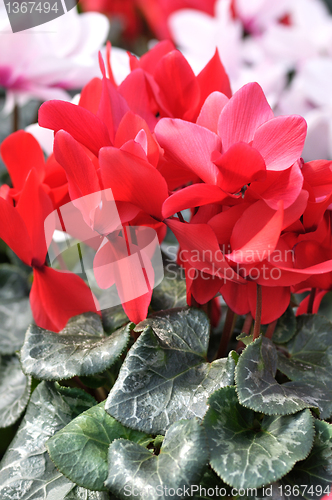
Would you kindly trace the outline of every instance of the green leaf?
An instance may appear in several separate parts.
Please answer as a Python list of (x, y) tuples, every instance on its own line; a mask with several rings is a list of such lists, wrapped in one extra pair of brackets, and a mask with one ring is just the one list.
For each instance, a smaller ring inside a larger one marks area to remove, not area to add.
[(274, 332), (272, 338), (273, 342), (278, 344), (282, 344), (287, 342), (295, 335), (296, 331), (296, 318), (292, 307), (289, 306), (285, 313), (279, 318)]
[(204, 419), (204, 425), (208, 440), (210, 451), (210, 464), (220, 477), (227, 483), (236, 488), (257, 488), (279, 479), (292, 469), (293, 465), (298, 461), (307, 457), (312, 446), (314, 435), (313, 418), (309, 410), (303, 410), (295, 415), (279, 416), (264, 416), (262, 420), (252, 411), (240, 405), (234, 387), (227, 387), (219, 390), (212, 395), (209, 400), (210, 407)]
[(0, 354), (13, 354), (20, 349), (23, 344), (26, 331), (33, 319), (28, 297), (19, 299), (20, 300), (15, 299), (5, 302), (0, 302)]
[(45, 445), (58, 470), (73, 482), (91, 490), (105, 490), (104, 483), (108, 474), (107, 458), (109, 445), (116, 439), (122, 438), (145, 445), (149, 444), (153, 440), (144, 433), (126, 428), (107, 413), (104, 408), (105, 401), (81, 414), (53, 436)]
[(282, 346), (287, 353), (287, 357), (283, 354), (279, 352), (278, 369), (288, 376), (292, 380), (297, 380), (310, 379), (313, 381), (319, 380), (331, 386), (332, 378), (332, 323), (324, 317), (316, 315), (305, 315), (298, 317), (297, 330), (296, 335), (286, 344)]
[[(105, 485), (121, 499), (132, 498), (139, 500), (154, 500), (158, 498), (162, 500), (175, 495), (175, 499), (183, 496), (176, 490), (197, 483), (208, 458), (206, 439), (202, 426), (195, 419), (188, 421), (179, 421), (172, 425), (167, 432), (159, 456), (154, 456), (150, 451), (135, 443), (121, 439), (114, 441), (109, 448), (109, 474)], [(175, 492), (171, 495), (173, 487)]]
[(64, 500), (111, 500), (115, 497), (110, 498), (110, 497), (106, 492), (102, 492), (92, 491), (77, 486), (68, 493), (64, 498)]
[(0, 427), (8, 427), (17, 421), (23, 412), (29, 400), (31, 387), (31, 378), (23, 374), (19, 360), (16, 355), (11, 356), (0, 356)]
[(297, 412), (305, 408), (319, 408), (321, 415), (328, 415), (332, 409), (332, 390), (319, 382), (313, 384), (311, 380), (305, 380), (297, 382), (290, 382), (280, 385), (275, 379), (277, 367), (277, 352), (272, 342), (268, 338), (260, 337), (247, 347), (243, 352), (236, 366), (235, 375), (239, 400), (241, 404), (253, 410), (264, 413), (268, 415), (285, 415)]
[(120, 370), (119, 376), (109, 395), (106, 405), (106, 410), (124, 425), (153, 434), (164, 434), (168, 426), (180, 419), (196, 417), (202, 418), (207, 409), (207, 398), (218, 388), (233, 384), (235, 363), (231, 355), (225, 359), (220, 359), (210, 364), (205, 361), (209, 339), (209, 323), (207, 317), (201, 310), (187, 308), (157, 313), (137, 326), (136, 331), (145, 330), (130, 350)]
[(32, 395), (24, 418), (15, 437), (2, 460), (0, 474), (0, 500), (11, 500), (16, 499), (25, 500), (48, 500), (52, 499), (61, 500), (65, 499), (67, 494), (76, 486), (66, 478), (57, 470), (46, 452), (45, 443), (52, 435), (68, 423), (80, 413), (92, 406), (95, 402), (91, 396), (78, 389), (70, 389), (48, 382), (43, 382), (37, 386)]
[(108, 337), (104, 336), (100, 317), (93, 313), (87, 313), (70, 319), (67, 325), (59, 334), (46, 330), (34, 325), (30, 325), (20, 354), (23, 371), (38, 379), (51, 380), (61, 380), (82, 375), (84, 376), (102, 372), (114, 363), (124, 350), (129, 340), (130, 330), (130, 325), (118, 330)]
[(130, 321), (123, 309), (122, 304), (114, 307), (102, 310), (102, 321), (105, 331), (109, 334), (113, 332), (119, 328), (130, 322)]
[(26, 273), (21, 269), (19, 267), (8, 264), (0, 264), (0, 299), (1, 303), (4, 301), (10, 301), (19, 299), (27, 296), (29, 292), (27, 277)]
[(161, 283), (153, 290), (151, 305), (152, 309), (156, 311), (171, 309), (179, 307), (185, 307), (187, 304), (187, 300), (186, 283), (184, 273), (184, 269), (174, 262), (163, 256), (164, 268), (164, 277)]
[(219, 498), (232, 497), (231, 492), (231, 488), (219, 478), (219, 477), (210, 467), (206, 466), (201, 478), (197, 484), (191, 486), (190, 494), (193, 500), (221, 500)]
[(235, 338), (237, 339), (235, 340), (242, 341), (245, 346), (247, 346), (253, 342), (253, 334), (251, 334), (249, 335), (243, 332)]
[[(290, 500), (295, 500), (295, 498), (303, 499), (318, 499), (325, 494), (332, 491), (332, 425), (322, 421), (316, 420), (314, 422), (316, 433), (312, 450), (309, 456), (304, 460), (296, 464), (291, 472), (281, 480), (284, 490), (287, 486), (293, 488), (301, 484), (307, 486), (306, 490), (300, 488), (301, 495), (292, 494), (286, 496)], [(312, 495), (310, 488), (312, 488)]]

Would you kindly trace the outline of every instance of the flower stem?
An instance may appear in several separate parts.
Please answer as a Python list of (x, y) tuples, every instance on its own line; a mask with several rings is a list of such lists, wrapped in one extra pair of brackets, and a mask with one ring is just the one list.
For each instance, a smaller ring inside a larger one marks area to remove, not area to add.
[(313, 307), (316, 294), (316, 288), (312, 288), (310, 293), (308, 305), (307, 312), (307, 314), (312, 314), (313, 312)]
[(17, 132), (19, 129), (19, 107), (16, 103), (14, 106), (13, 113), (13, 132)]
[(261, 285), (260, 286), (257, 282), (257, 296), (256, 311), (255, 320), (254, 331), (253, 340), (257, 339), (259, 337), (260, 333), (261, 322), (262, 304), (262, 290)]
[(229, 343), (235, 325), (236, 315), (230, 308), (228, 308), (225, 321), (220, 343), (216, 357), (216, 359), (226, 356), (227, 352), (228, 343)]
[(275, 330), (277, 324), (277, 320), (274, 321), (268, 325), (265, 335), (266, 338), (272, 339), (273, 334)]

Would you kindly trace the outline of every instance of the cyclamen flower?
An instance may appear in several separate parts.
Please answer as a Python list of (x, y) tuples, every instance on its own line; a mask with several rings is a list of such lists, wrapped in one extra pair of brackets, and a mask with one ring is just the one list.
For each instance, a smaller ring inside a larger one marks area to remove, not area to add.
[[(322, 0), (297, 0), (274, 2), (270, 0), (256, 0), (252, 2), (241, 0), (220, 0), (216, 3), (214, 17), (192, 10), (186, 10), (173, 14), (170, 20), (170, 26), (174, 39), (194, 69), (200, 71), (217, 46), (230, 79), (232, 87), (235, 91), (250, 81), (257, 81), (262, 87), (270, 103), (278, 114), (301, 114), (308, 121), (308, 137), (303, 153), (306, 161), (320, 157), (331, 157), (332, 151), (330, 147), (331, 113), (330, 94), (326, 83), (331, 70), (332, 17)], [(289, 84), (290, 71), (294, 76)], [(248, 36), (243, 36), (244, 30)]]
[(55, 270), (45, 265), (47, 250), (44, 229), (44, 222), (47, 216), (56, 208), (52, 203), (52, 199), (57, 203), (64, 199), (64, 195), (67, 191), (67, 184), (61, 167), (55, 163), (45, 163), (42, 151), (37, 141), (28, 133), (20, 131), (6, 138), (1, 145), (1, 154), (11, 176), (14, 186), (13, 190), (7, 186), (1, 186), (0, 195), (0, 215), (1, 221), (0, 236), (25, 264), (32, 267), (34, 277), (30, 297), (30, 303), (35, 321), (41, 327), (55, 331), (60, 331), (71, 317), (89, 311), (96, 311), (95, 303), (90, 290), (81, 278), (74, 274)]
[[(0, 64), (0, 86), (5, 88), (7, 92), (7, 101), (6, 110), (10, 110), (15, 102), (21, 105), (31, 98), (43, 100), (58, 98), (67, 100), (69, 96), (67, 90), (82, 88), (88, 81), (99, 73), (97, 55), (106, 39), (109, 28), (109, 22), (105, 16), (95, 13), (88, 13), (81, 15), (74, 9), (70, 10), (67, 14), (53, 20), (44, 25), (17, 33), (12, 33), (4, 5), (0, 4), (0, 25), (1, 41)], [(70, 33), (69, 39), (66, 33)]]

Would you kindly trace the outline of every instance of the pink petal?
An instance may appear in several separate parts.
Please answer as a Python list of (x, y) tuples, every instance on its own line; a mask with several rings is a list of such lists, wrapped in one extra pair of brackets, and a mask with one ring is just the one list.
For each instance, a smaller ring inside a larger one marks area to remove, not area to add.
[(303, 184), (303, 178), (299, 161), (297, 161), (288, 169), (281, 171), (266, 171), (266, 179), (263, 181), (256, 181), (251, 184), (246, 193), (247, 198), (250, 194), (255, 198), (261, 198), (273, 209), (277, 210), (279, 202), (282, 200), (284, 204), (285, 209), (292, 205), (297, 199), (301, 192)]
[(196, 121), (197, 124), (208, 129), (216, 134), (217, 134), (219, 117), (222, 110), (228, 102), (229, 100), (225, 95), (219, 92), (212, 92), (206, 99), (202, 107), (199, 115)]
[(219, 173), (218, 169), (210, 160), (212, 151), (221, 151), (221, 143), (220, 138), (209, 130), (193, 123), (187, 122), (181, 120), (165, 118), (159, 121), (155, 129), (155, 134), (160, 145), (165, 151), (165, 155), (173, 161), (178, 162), (181, 166), (191, 170), (205, 182), (212, 184), (216, 184)]
[(250, 143), (253, 139), (257, 128), (264, 123), (273, 118), (273, 113), (260, 86), (256, 83), (249, 83), (236, 92), (221, 112), (218, 125), (218, 133), (222, 140), (223, 150), (227, 150), (232, 144), (239, 142), (245, 142)]
[(306, 121), (302, 117), (295, 115), (290, 116), (280, 116), (272, 119), (266, 123), (262, 124), (257, 130), (254, 136), (252, 146), (260, 152), (265, 161), (267, 170), (284, 170), (290, 167), (301, 155), (305, 141), (307, 128)]

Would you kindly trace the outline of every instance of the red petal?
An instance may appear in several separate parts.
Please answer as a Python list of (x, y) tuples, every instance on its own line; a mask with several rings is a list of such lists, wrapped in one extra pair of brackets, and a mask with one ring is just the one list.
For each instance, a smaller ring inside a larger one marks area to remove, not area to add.
[(111, 188), (115, 201), (127, 201), (137, 206), (150, 215), (154, 216), (160, 220), (162, 218), (161, 211), (162, 205), (168, 194), (167, 184), (159, 172), (151, 165), (146, 161), (125, 151), (111, 147), (109, 148), (103, 148), (100, 152), (100, 166), (101, 174), (105, 188)]
[(151, 98), (154, 103), (154, 98), (152, 99), (153, 92), (150, 85), (149, 80), (142, 69), (136, 69), (122, 82), (118, 89), (121, 94), (125, 99), (130, 109), (145, 120), (152, 131), (157, 123), (157, 119), (151, 108)]
[(232, 95), (229, 78), (221, 61), (218, 50), (217, 48), (215, 54), (203, 69), (198, 75), (197, 78), (201, 91), (201, 98), (200, 107), (202, 106), (206, 98), (214, 91), (218, 91), (230, 98)]
[[(246, 203), (244, 203), (230, 208), (218, 214), (211, 218), (208, 222), (209, 225), (213, 230), (217, 238), (219, 245), (229, 245), (230, 239), (235, 225), (244, 212), (250, 205)], [(226, 248), (224, 253), (227, 253)]]
[[(290, 301), (290, 288), (277, 286), (273, 287), (266, 287), (262, 286), (262, 307), (261, 324), (268, 324), (278, 319), (286, 310)], [(255, 320), (256, 315), (257, 289), (256, 283), (251, 282), (248, 287), (248, 298), (252, 316)]]
[[(326, 294), (328, 292), (324, 290), (315, 294), (315, 296), (312, 311), (313, 314), (317, 314), (322, 300)], [(302, 300), (298, 307), (296, 312), (296, 316), (302, 315), (303, 314), (307, 314), (308, 307), (310, 298), (310, 294)]]
[(156, 166), (158, 162), (159, 158), (159, 147), (153, 137), (145, 120), (140, 116), (129, 111), (129, 112), (125, 114), (119, 125), (118, 129), (116, 133), (114, 144), (115, 147), (119, 148), (125, 143), (130, 140), (134, 140), (137, 135), (141, 130), (145, 131), (147, 138), (148, 147), (147, 153), (147, 157), (150, 163)]
[(159, 121), (155, 129), (155, 133), (158, 141), (161, 146), (165, 151), (165, 156), (196, 173), (203, 181), (212, 184), (216, 184), (219, 174), (219, 169), (215, 166), (211, 160), (211, 152), (221, 150), (221, 143), (220, 138), (209, 130), (193, 123), (166, 118)]
[(220, 292), (229, 308), (239, 315), (243, 315), (249, 313), (250, 309), (248, 298), (248, 293), (247, 288), (250, 282), (245, 282), (247, 283), (242, 285), (228, 281), (224, 285), (220, 291)]
[(54, 149), (54, 153), (56, 159), (66, 172), (68, 180), (71, 199), (75, 199), (93, 193), (100, 191), (100, 186), (95, 167), (93, 163), (85, 152), (83, 148), (78, 142), (73, 139), (71, 135), (62, 130), (55, 134)]
[(166, 116), (188, 120), (196, 119), (200, 101), (200, 88), (195, 75), (191, 67), (182, 54), (178, 51), (174, 50), (163, 57), (157, 65), (154, 74), (154, 78), (161, 90), (159, 102), (167, 112)]
[(38, 178), (42, 181), (44, 177), (45, 169), (45, 162), (43, 152), (38, 142), (30, 133), (20, 130), (7, 137), (1, 144), (1, 152), (2, 158), (8, 170), (14, 187), (19, 190), (23, 188), (27, 177), (31, 169), (35, 168)]
[(163, 218), (167, 218), (174, 214), (187, 208), (191, 208), (208, 204), (221, 202), (228, 196), (217, 186), (199, 183), (184, 188), (178, 191), (166, 199), (163, 205), (162, 210)]
[(25, 264), (30, 265), (33, 257), (32, 251), (32, 247), (29, 234), (25, 224), (17, 209), (13, 207), (11, 203), (0, 197), (0, 217), (1, 221), (0, 230), (0, 236), (4, 241)]
[(264, 160), (258, 151), (247, 144), (242, 142), (232, 145), (223, 155), (217, 152), (211, 156), (212, 160), (220, 170), (221, 175), (218, 180), (218, 184), (225, 192), (236, 193), (241, 190), (242, 187), (252, 182), (266, 177)]
[(59, 331), (63, 329), (71, 317), (90, 311), (95, 312), (100, 309), (91, 291), (81, 278), (75, 274), (58, 271), (48, 267), (34, 268), (34, 280), (30, 295), (30, 302), (34, 318), (38, 326), (55, 331)]
[(220, 115), (218, 127), (218, 133), (222, 140), (223, 150), (227, 150), (232, 144), (239, 142), (246, 142), (248, 143), (252, 141), (257, 128), (264, 123), (273, 118), (273, 113), (260, 86), (256, 83), (249, 83), (236, 92), (222, 111)]
[(277, 211), (272, 210), (262, 201), (258, 201), (247, 209), (235, 225), (230, 241), (233, 252), (226, 257), (235, 262), (242, 263), (259, 262), (269, 257), (276, 247), (281, 232), (283, 221), (283, 209), (281, 205)]
[(50, 101), (43, 103), (39, 110), (39, 125), (43, 127), (51, 129), (57, 132), (62, 129), (69, 133), (76, 140), (87, 147), (97, 156), (100, 148), (111, 145), (111, 143), (107, 129), (103, 122), (91, 112), (81, 107), (68, 102), (56, 101)]
[(284, 170), (290, 167), (301, 156), (306, 136), (307, 125), (303, 117), (294, 115), (292, 116), (281, 116), (274, 118), (266, 123), (262, 124), (257, 130), (254, 136), (252, 146), (260, 152), (265, 161), (267, 170)]
[[(174, 51), (175, 47), (173, 43), (169, 40), (163, 40), (155, 45), (152, 49), (147, 52), (139, 59), (138, 63), (140, 68), (141, 68), (149, 73), (153, 74), (155, 70), (157, 65), (161, 58), (170, 52)], [(132, 70), (136, 69), (136, 67), (131, 67)]]
[(174, 219), (167, 219), (167, 224), (178, 239), (182, 253), (180, 257), (182, 261), (187, 262), (187, 266), (197, 269), (211, 275), (214, 275), (220, 278), (230, 279), (235, 281), (244, 282), (241, 278), (237, 276), (229, 266), (219, 248), (218, 242), (210, 226), (206, 224), (188, 224), (182, 223)]
[(21, 193), (16, 209), (24, 222), (30, 237), (33, 258), (32, 265), (43, 265), (46, 257), (47, 250), (44, 224), (46, 217), (52, 212), (53, 208), (51, 200), (42, 187), (34, 169), (32, 169), (27, 179), (24, 187)]
[(313, 189), (315, 197), (318, 198), (330, 194), (332, 187), (332, 161), (326, 160), (316, 160), (304, 164), (302, 168), (302, 173), (305, 180)]
[(79, 106), (86, 109), (95, 115), (97, 114), (98, 109), (101, 98), (102, 92), (102, 80), (99, 78), (93, 78), (88, 84), (84, 86), (81, 93), (79, 102)]
[[(108, 79), (104, 76), (102, 83), (102, 92), (98, 110), (97, 113), (97, 117), (106, 125), (110, 139), (114, 141), (115, 134), (121, 120), (125, 114), (125, 113), (129, 111), (129, 106), (125, 99), (121, 94)], [(102, 145), (106, 146), (110, 144), (105, 143)]]

